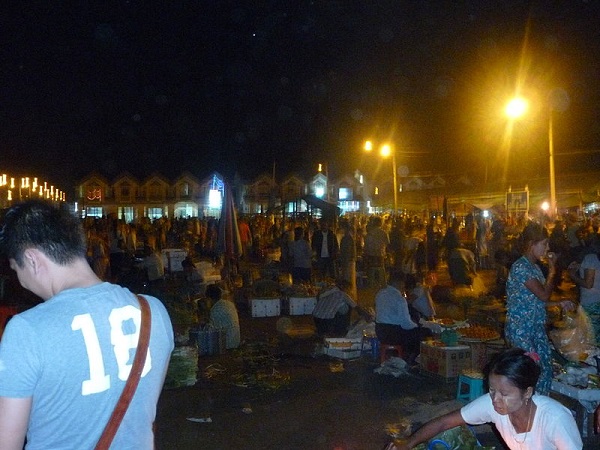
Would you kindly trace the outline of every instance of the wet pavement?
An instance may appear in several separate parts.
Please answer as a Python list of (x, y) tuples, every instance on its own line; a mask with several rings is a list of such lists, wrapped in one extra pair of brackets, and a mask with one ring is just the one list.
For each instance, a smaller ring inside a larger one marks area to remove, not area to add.
[[(198, 382), (193, 386), (163, 390), (158, 407), (156, 444), (158, 450), (191, 449), (319, 449), (360, 450), (381, 449), (390, 439), (390, 431), (406, 423), (416, 427), (433, 417), (460, 407), (461, 403), (456, 400), (456, 380), (450, 381), (418, 370), (398, 377), (373, 373), (379, 364), (368, 351), (355, 360), (339, 360), (319, 353), (320, 340), (313, 336), (290, 338), (277, 332), (278, 317), (252, 318), (246, 309), (240, 311), (242, 338), (246, 344), (237, 350), (230, 350), (219, 356), (200, 356), (199, 361)], [(495, 445), (498, 450), (505, 449), (488, 425), (474, 428), (482, 445)], [(358, 293), (360, 306), (372, 306), (375, 290), (362, 288)], [(312, 316), (289, 316), (294, 327), (305, 328), (312, 325)], [(584, 449), (600, 448), (600, 436), (588, 438)], [(493, 271), (482, 274), (488, 285), (493, 279)]]

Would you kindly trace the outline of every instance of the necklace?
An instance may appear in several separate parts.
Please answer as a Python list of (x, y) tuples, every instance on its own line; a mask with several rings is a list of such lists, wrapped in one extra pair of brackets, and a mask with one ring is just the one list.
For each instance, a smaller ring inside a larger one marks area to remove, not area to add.
[[(513, 436), (513, 438), (518, 445), (520, 446), (526, 441), (529, 431), (533, 414), (532, 415), (533, 409), (533, 400), (529, 406), (529, 415), (526, 429), (525, 430), (525, 435), (523, 438), (523, 440), (519, 441), (516, 436), (518, 434), (514, 425), (510, 417), (509, 415), (509, 420), (512, 426), (515, 433)], [(529, 401), (526, 403), (529, 404)]]

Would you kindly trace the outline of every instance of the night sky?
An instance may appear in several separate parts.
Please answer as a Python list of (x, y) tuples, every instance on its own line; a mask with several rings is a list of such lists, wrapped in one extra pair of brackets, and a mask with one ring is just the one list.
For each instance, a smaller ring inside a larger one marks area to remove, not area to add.
[[(487, 161), (492, 179), (506, 169), (511, 180), (547, 175), (548, 99), (558, 92), (569, 101), (555, 102), (554, 124), (558, 171), (588, 170), (600, 161), (600, 1), (429, 1), (373, 0), (303, 1), (117, 1), (15, 2), (0, 14), (3, 41), (0, 92), (0, 171), (41, 176), (58, 184), (74, 184), (93, 170), (111, 178), (125, 170), (142, 178), (156, 171), (172, 179), (186, 170), (201, 178), (215, 169), (230, 178), (237, 174), (246, 180), (275, 168), (278, 179), (292, 172), (305, 176), (315, 171), (317, 161), (327, 163), (333, 177), (358, 169), (376, 170), (360, 149), (365, 138), (381, 141), (394, 137), (399, 163), (412, 173), (439, 172), (446, 174), (468, 173), (476, 178)], [(516, 124), (510, 146), (503, 145), (506, 120), (502, 113), (504, 102), (518, 88), (533, 101), (528, 117)]]

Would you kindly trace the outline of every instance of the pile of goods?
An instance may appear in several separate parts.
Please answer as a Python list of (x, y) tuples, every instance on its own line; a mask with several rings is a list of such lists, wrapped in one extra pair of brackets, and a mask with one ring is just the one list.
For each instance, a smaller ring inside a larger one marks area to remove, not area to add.
[[(482, 450), (494, 450), (495, 447), (487, 447), (481, 446), (471, 429), (466, 426), (460, 426), (440, 433), (427, 443), (420, 444), (414, 448), (419, 450), (438, 449), (450, 449), (473, 450), (477, 449)], [(402, 439), (395, 439), (398, 445), (402, 443)]]
[(268, 279), (259, 279), (254, 282), (252, 288), (252, 294), (254, 298), (281, 298), (281, 293), (282, 287), (279, 282)]
[(582, 363), (568, 362), (565, 366), (561, 367), (559, 373), (553, 376), (559, 381), (575, 387), (583, 389), (587, 388), (594, 389), (598, 389), (600, 379), (598, 376), (596, 367)]
[(458, 332), (462, 338), (473, 339), (485, 341), (486, 340), (494, 340), (500, 338), (500, 334), (495, 330), (493, 328), (480, 325), (471, 325), (468, 327), (459, 329)]
[(553, 322), (554, 329), (550, 330), (549, 336), (559, 354), (568, 360), (574, 362), (584, 362), (590, 365), (596, 365), (595, 357), (600, 355), (600, 349), (595, 343), (593, 328), (587, 315), (579, 305), (576, 311), (570, 311), (561, 318)]
[(284, 294), (289, 297), (310, 297), (308, 298), (316, 297), (318, 294), (320, 289), (316, 286), (312, 284), (306, 283), (299, 284), (295, 284), (288, 286), (284, 289)]
[(457, 322), (454, 319), (450, 318), (441, 318), (436, 320), (437, 323), (444, 327), (453, 327), (455, 326)]
[(191, 386), (195, 384), (197, 380), (197, 375), (198, 353), (197, 348), (193, 346), (181, 346), (175, 348), (171, 356), (164, 385), (164, 388), (169, 389), (187, 386)]

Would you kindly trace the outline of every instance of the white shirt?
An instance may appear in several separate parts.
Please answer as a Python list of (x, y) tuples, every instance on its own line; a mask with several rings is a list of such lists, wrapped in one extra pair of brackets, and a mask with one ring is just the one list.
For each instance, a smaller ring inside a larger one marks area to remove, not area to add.
[(398, 289), (389, 285), (380, 290), (377, 294), (375, 299), (376, 311), (376, 322), (384, 324), (398, 325), (405, 330), (415, 329), (418, 325), (413, 322), (410, 317), (407, 301)]
[(461, 409), (461, 414), (466, 423), (474, 425), (493, 422), (510, 450), (581, 450), (583, 446), (582, 440), (575, 421), (571, 412), (559, 402), (549, 397), (535, 394), (532, 398), (537, 407), (531, 428), (528, 433), (516, 433), (508, 415), (501, 415), (495, 411), (489, 394), (485, 394), (466, 405)]
[(582, 306), (587, 306), (600, 301), (600, 261), (595, 253), (592, 253), (585, 256), (580, 267), (579, 274), (581, 278), (585, 278), (585, 270), (590, 269), (595, 271), (594, 276), (593, 284), (592, 288), (588, 289), (584, 287), (580, 287), (580, 302)]
[(416, 295), (416, 299), (412, 301), (412, 306), (420, 313), (426, 318), (430, 318), (436, 315), (434, 306), (432, 298), (430, 294), (429, 288), (419, 284), (412, 291), (412, 295)]
[(320, 256), (323, 258), (327, 258), (330, 257), (328, 249), (328, 239), (329, 233), (327, 232), (322, 232), (323, 239), (322, 241), (321, 252)]

